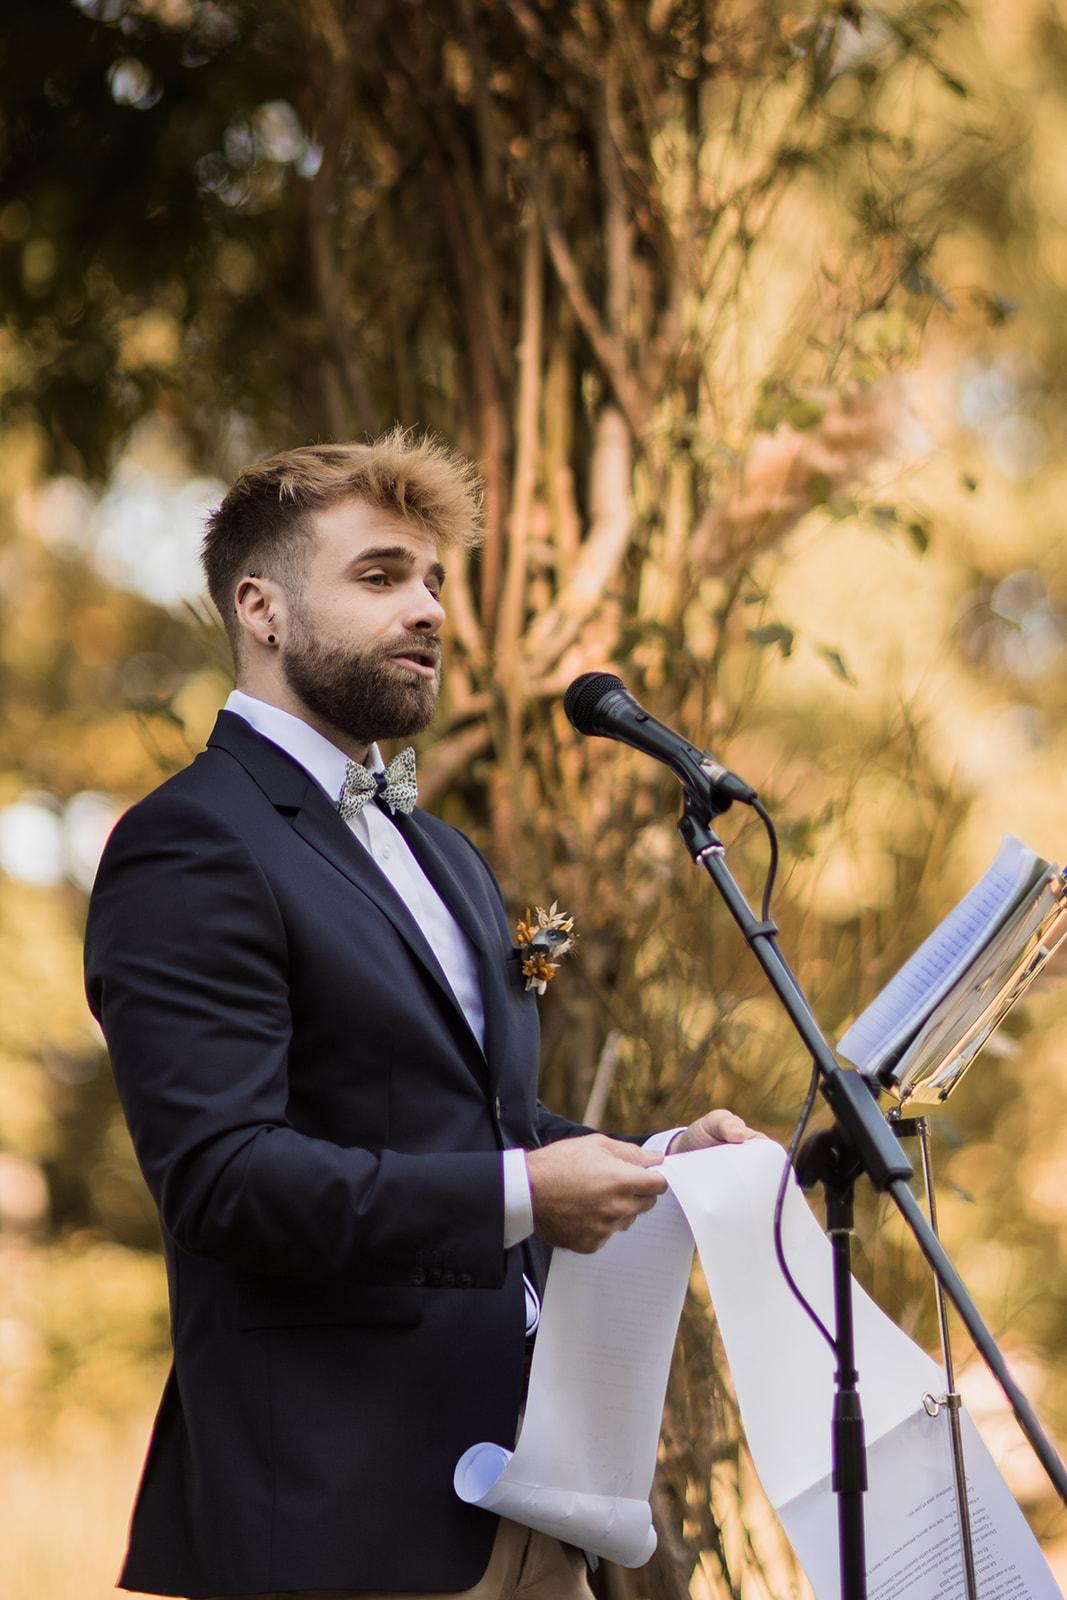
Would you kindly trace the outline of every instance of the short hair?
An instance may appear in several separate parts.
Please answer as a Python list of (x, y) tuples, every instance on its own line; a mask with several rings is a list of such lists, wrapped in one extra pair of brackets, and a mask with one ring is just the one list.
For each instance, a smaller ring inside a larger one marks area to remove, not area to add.
[(264, 459), (243, 472), (208, 519), (200, 557), (209, 589), (237, 660), (241, 632), (235, 616), (234, 594), (238, 582), (245, 574), (268, 575), (283, 583), (291, 595), (299, 595), (312, 531), (308, 514), (351, 499), (397, 514), (444, 547), (473, 547), (482, 540), (484, 519), (481, 482), (474, 464), (433, 437), (397, 426), (368, 443), (319, 444), (295, 448)]

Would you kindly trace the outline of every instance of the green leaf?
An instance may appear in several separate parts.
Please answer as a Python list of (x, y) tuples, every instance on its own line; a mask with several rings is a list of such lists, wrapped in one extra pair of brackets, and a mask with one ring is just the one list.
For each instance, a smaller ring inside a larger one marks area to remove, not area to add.
[(762, 384), (754, 420), (756, 428), (762, 431), (772, 431), (783, 422), (787, 423), (798, 431), (806, 431), (817, 427), (825, 413), (825, 406), (811, 397), (798, 393), (787, 383), (779, 379), (767, 379)]
[(134, 712), (144, 718), (159, 718), (175, 727), (184, 734), (186, 727), (185, 721), (169, 702), (144, 697), (126, 698), (124, 703), (127, 709)]
[(857, 681), (850, 671), (841, 653), (833, 648), (824, 646), (818, 648), (818, 653), (829, 665), (838, 677), (850, 685), (855, 686)]
[(813, 505), (825, 504), (831, 497), (833, 485), (828, 475), (824, 473), (814, 473), (808, 478), (806, 487)]
[(795, 641), (795, 631), (782, 623), (773, 623), (754, 629), (747, 630), (747, 637), (761, 649), (777, 645), (783, 657), (791, 656)]
[(998, 292), (977, 291), (976, 298), (984, 313), (989, 324), (994, 327), (1001, 327), (1019, 313), (1019, 303)]
[(961, 80), (938, 66), (937, 71), (943, 85), (953, 93), (966, 100), (970, 95), (970, 90)]
[(951, 303), (941, 286), (933, 277), (920, 271), (917, 264), (913, 263), (903, 272), (900, 282), (907, 292), (916, 296), (930, 296), (946, 309), (951, 309)]

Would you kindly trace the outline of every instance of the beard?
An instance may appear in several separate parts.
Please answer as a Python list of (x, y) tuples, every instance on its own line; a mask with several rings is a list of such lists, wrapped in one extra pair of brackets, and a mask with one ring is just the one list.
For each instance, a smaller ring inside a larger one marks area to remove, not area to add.
[(440, 684), (440, 666), (432, 678), (416, 677), (389, 659), (406, 650), (438, 656), (438, 641), (423, 634), (402, 636), (366, 649), (330, 642), (315, 633), (302, 613), (293, 612), (288, 643), (282, 655), (281, 666), (288, 685), (308, 709), (325, 722), (361, 745), (423, 732), (434, 716)]

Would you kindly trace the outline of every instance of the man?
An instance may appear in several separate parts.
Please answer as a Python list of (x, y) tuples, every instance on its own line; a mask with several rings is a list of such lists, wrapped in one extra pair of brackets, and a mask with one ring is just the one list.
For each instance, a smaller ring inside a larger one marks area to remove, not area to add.
[[(372, 444), (312, 447), (275, 456), (244, 473), (210, 520), (203, 553), (208, 582), (234, 648), (237, 686), (200, 757), (125, 815), (110, 838), (93, 892), (87, 936), (87, 993), (106, 1034), (137, 1155), (160, 1212), (170, 1291), (174, 1355), (135, 1507), (122, 1586), (183, 1597), (331, 1592), (586, 1596), (580, 1554), (459, 1502), (450, 1485), (456, 1459), (474, 1441), (514, 1442), (528, 1329), (536, 1322), (536, 1263), (530, 1238), (589, 1252), (651, 1205), (663, 1188), (660, 1151), (591, 1133), (546, 1111), (536, 1099), (538, 1021), (494, 876), (467, 838), (416, 808), (407, 758), (384, 775), (376, 741), (415, 734), (431, 721), (439, 685), (444, 552), (475, 537), (480, 508), (469, 465), (434, 443), (395, 432)], [(719, 1111), (680, 1133), (675, 1149), (750, 1136), (741, 1120)]]

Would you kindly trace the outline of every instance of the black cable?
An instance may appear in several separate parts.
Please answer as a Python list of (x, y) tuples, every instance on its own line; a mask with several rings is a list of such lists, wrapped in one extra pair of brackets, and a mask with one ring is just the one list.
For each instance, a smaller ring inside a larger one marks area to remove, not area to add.
[(836, 1356), (837, 1346), (834, 1337), (806, 1298), (793, 1277), (785, 1258), (782, 1231), (784, 1205), (789, 1181), (798, 1148), (814, 1106), (820, 1079), (818, 1067), (813, 1065), (808, 1091), (790, 1143), (776, 1196), (773, 1224), (773, 1234), (776, 1259), (788, 1287)]
[(770, 921), (770, 912), (771, 900), (779, 862), (779, 847), (776, 832), (770, 815), (759, 799), (755, 798), (751, 804), (763, 823), (768, 836), (770, 851), (768, 868), (763, 892), (761, 908), (761, 921), (765, 923)]
[[(837, 1348), (835, 1339), (804, 1295), (793, 1277), (785, 1258), (782, 1234), (783, 1214), (789, 1179), (800, 1143), (813, 1109), (819, 1085), (819, 1068), (814, 1065), (808, 1091), (797, 1123), (793, 1133), (776, 1196), (773, 1226), (773, 1234), (776, 1259), (788, 1287), (836, 1356)], [(771, 817), (757, 797), (751, 805), (760, 817), (768, 836), (770, 851), (768, 869), (761, 903), (761, 920), (765, 925), (771, 921), (771, 900), (779, 862), (779, 849), (776, 832)]]

